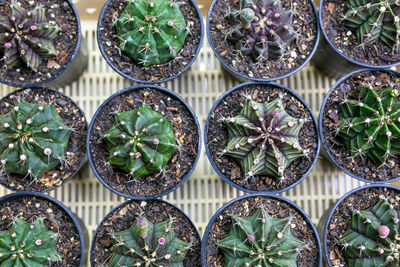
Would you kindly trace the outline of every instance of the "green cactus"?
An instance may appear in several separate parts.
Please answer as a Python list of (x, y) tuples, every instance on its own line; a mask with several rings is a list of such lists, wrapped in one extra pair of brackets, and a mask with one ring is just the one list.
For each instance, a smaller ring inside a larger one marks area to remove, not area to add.
[(383, 164), (392, 156), (400, 155), (400, 103), (397, 99), (400, 92), (389, 87), (381, 89), (375, 90), (364, 84), (360, 89), (359, 100), (353, 100), (345, 99), (340, 105), (340, 110), (339, 115), (340, 121), (340, 125), (336, 130), (336, 134), (350, 152), (352, 158), (367, 156), (377, 167)]
[(120, 50), (126, 53), (132, 59), (146, 67), (155, 64), (162, 64), (172, 59), (174, 59), (182, 48), (189, 31), (186, 25), (185, 19), (179, 8), (179, 3), (172, 0), (130, 0), (119, 18), (116, 19), (114, 25), (117, 31), (117, 34), (120, 40)]
[(352, 216), (350, 221), (348, 230), (342, 235), (339, 241), (339, 245), (343, 248), (343, 252), (349, 266), (352, 267), (398, 267), (400, 263), (399, 259), (400, 241), (399, 223), (400, 219), (399, 213), (382, 195), (378, 202), (371, 208), (359, 211), (355, 209), (352, 212)]
[(135, 179), (157, 172), (163, 172), (168, 162), (172, 156), (178, 149), (175, 141), (172, 123), (167, 120), (160, 114), (152, 110), (145, 104), (140, 107), (130, 111), (116, 113), (115, 118), (115, 122), (105, 135), (107, 145), (110, 152), (109, 163), (118, 167), (130, 175)]
[(297, 158), (307, 155), (308, 151), (303, 149), (299, 142), (299, 132), (304, 123), (304, 119), (298, 119), (290, 116), (284, 109), (281, 97), (275, 99), (268, 103), (258, 103), (253, 101), (249, 95), (245, 100), (244, 106), (239, 115), (232, 118), (222, 118), (228, 129), (229, 139), (227, 146), (222, 152), (223, 155), (230, 156), (238, 162), (244, 174), (246, 179), (256, 175), (270, 175), (277, 178), (281, 181), (285, 179), (284, 174), (284, 170)]
[(191, 245), (181, 240), (175, 236), (172, 218), (156, 224), (155, 225), (144, 217), (139, 216), (130, 228), (123, 231), (112, 233), (113, 247), (113, 253), (107, 264), (108, 267), (129, 266), (179, 267), (183, 265), (183, 261)]
[(51, 263), (61, 259), (57, 251), (56, 244), (58, 240), (58, 234), (47, 229), (44, 223), (43, 218), (39, 218), (31, 224), (19, 218), (15, 218), (12, 227), (11, 231), (0, 231), (0, 266), (5, 267), (23, 267), (30, 266), (34, 267), (49, 266)]
[(57, 52), (52, 40), (55, 39), (60, 29), (53, 21), (48, 22), (46, 16), (46, 8), (40, 5), (35, 7), (31, 10), (27, 10), (20, 5), (22, 4), (13, 0), (8, 4), (10, 8), (3, 8), (8, 12), (4, 13), (0, 13), (0, 53), (3, 54), (3, 58), (6, 68), (11, 69), (23, 62), (29, 68), (37, 72), (43, 57), (55, 57)]
[(225, 260), (225, 266), (229, 267), (238, 266), (275, 267), (282, 267), (297, 266), (296, 261), (297, 256), (306, 245), (305, 243), (295, 238), (291, 232), (291, 217), (281, 218), (275, 218), (268, 214), (264, 208), (260, 207), (253, 215), (246, 218), (239, 217), (234, 215), (231, 216), (232, 226), (229, 233), (223, 240), (219, 240), (216, 244), (223, 253)]
[(63, 124), (63, 120), (57, 112), (55, 106), (51, 104), (46, 105), (31, 103), (22, 100), (8, 113), (4, 115), (0, 115), (0, 164), (2, 170), (8, 174), (14, 173), (28, 176), (32, 176), (36, 179), (41, 178), (43, 174), (59, 165), (66, 162), (65, 155), (66, 150), (72, 130)]
[(394, 50), (398, 52), (400, 45), (400, 24), (399, 20), (400, 12), (400, 2), (397, 0), (348, 0), (346, 4), (348, 11), (345, 13), (344, 18), (345, 25), (351, 29), (356, 35), (358, 40), (361, 45), (368, 45), (373, 44), (379, 40), (386, 44)]

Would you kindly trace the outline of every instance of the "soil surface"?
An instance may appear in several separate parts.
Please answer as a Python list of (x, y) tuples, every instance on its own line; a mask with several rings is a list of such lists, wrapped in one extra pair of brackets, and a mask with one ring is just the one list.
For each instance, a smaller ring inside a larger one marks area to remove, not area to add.
[(327, 237), (327, 245), (328, 255), (332, 265), (339, 266), (348, 266), (343, 254), (342, 249), (339, 245), (337, 245), (341, 235), (348, 229), (353, 209), (364, 210), (362, 209), (367, 209), (375, 205), (379, 201), (379, 196), (383, 196), (389, 200), (396, 210), (400, 210), (399, 192), (389, 188), (384, 188), (369, 188), (361, 190), (344, 199), (334, 211), (328, 226)]
[(292, 217), (292, 224), (296, 224), (291, 229), (293, 236), (307, 244), (307, 249), (303, 249), (299, 254), (297, 258), (297, 266), (309, 267), (314, 266), (318, 266), (320, 253), (317, 240), (316, 235), (301, 213), (300, 213), (290, 205), (281, 201), (266, 197), (250, 197), (238, 201), (227, 207), (218, 217), (213, 223), (210, 229), (210, 233), (207, 238), (206, 245), (206, 267), (224, 266), (224, 255), (215, 244), (217, 241), (225, 238), (229, 232), (232, 226), (231, 215), (246, 217), (253, 215), (257, 209), (262, 206), (271, 216), (279, 218)]
[(64, 183), (74, 176), (76, 172), (80, 169), (86, 154), (86, 147), (85, 143), (87, 131), (87, 123), (84, 114), (74, 102), (69, 98), (56, 91), (34, 88), (36, 89), (25, 89), (14, 93), (0, 101), (0, 114), (5, 114), (11, 111), (21, 99), (31, 103), (37, 103), (52, 104), (56, 106), (56, 110), (63, 120), (64, 125), (74, 129), (70, 136), (65, 156), (68, 163), (58, 166), (54, 169), (47, 172), (39, 179), (35, 179), (16, 174), (11, 174), (0, 177), (0, 183), (10, 189), (18, 191), (29, 191), (46, 192), (56, 188)]
[(164, 202), (156, 200), (152, 200), (147, 202), (143, 201), (131, 201), (127, 204), (122, 206), (106, 217), (104, 221), (99, 225), (95, 236), (93, 246), (91, 250), (91, 262), (93, 266), (105, 266), (112, 254), (112, 240), (110, 236), (111, 233), (125, 230), (131, 227), (139, 214), (146, 218), (154, 224), (162, 222), (171, 217), (174, 218), (173, 228), (176, 236), (185, 242), (192, 244), (192, 247), (188, 250), (185, 258), (183, 262), (183, 266), (192, 266), (194, 267), (201, 266), (200, 258), (201, 244), (201, 240), (194, 225), (190, 221), (183, 213), (176, 208)]
[(0, 231), (11, 230), (13, 219), (17, 217), (31, 223), (35, 221), (38, 218), (42, 217), (47, 228), (54, 232), (58, 232), (59, 236), (56, 246), (61, 259), (50, 266), (64, 267), (66, 266), (75, 267), (79, 266), (81, 256), (81, 244), (78, 230), (70, 216), (60, 207), (56, 204), (44, 198), (31, 196), (23, 196), (12, 200), (8, 200), (0, 204)]
[(322, 10), (323, 27), (331, 43), (342, 53), (346, 56), (358, 62), (366, 64), (379, 66), (380, 65), (384, 65), (393, 64), (400, 61), (400, 51), (392, 51), (392, 48), (388, 46), (380, 40), (373, 44), (364, 46), (360, 46), (356, 36), (343, 22), (343, 15), (349, 10), (346, 6), (347, 0), (324, 0)]
[[(127, 92), (114, 98), (103, 108), (95, 119), (89, 139), (90, 143), (90, 150), (95, 168), (105, 183), (106, 183), (116, 190), (126, 195), (137, 197), (154, 196), (174, 187), (182, 181), (186, 175), (192, 168), (198, 154), (199, 136), (196, 123), (189, 110), (177, 99), (154, 89), (146, 88)], [(137, 108), (144, 104), (163, 115), (166, 119), (173, 123), (173, 130), (175, 134), (175, 139), (180, 149), (172, 156), (165, 169), (165, 174), (157, 173), (134, 180), (126, 173), (108, 164), (109, 152), (103, 137), (112, 125), (115, 119), (113, 115), (117, 112), (124, 112)]]
[[(208, 146), (214, 162), (221, 172), (229, 179), (236, 184), (244, 188), (256, 191), (272, 191), (284, 189), (302, 178), (305, 173), (311, 168), (317, 152), (318, 140), (316, 128), (310, 112), (303, 104), (290, 94), (286, 93), (283, 89), (271, 86), (259, 85), (243, 87), (237, 90), (222, 100), (214, 111), (209, 122), (208, 134), (206, 142)], [(229, 156), (221, 155), (222, 150), (228, 145), (228, 131), (225, 125), (220, 119), (223, 117), (232, 117), (237, 116), (240, 112), (245, 99), (245, 94), (251, 94), (253, 100), (260, 103), (271, 101), (278, 97), (279, 93), (284, 94), (283, 99), (283, 105), (285, 109), (292, 117), (305, 119), (306, 121), (301, 129), (299, 133), (299, 140), (302, 148), (311, 150), (308, 156), (301, 157), (295, 160), (285, 169), (284, 174), (285, 179), (280, 183), (276, 178), (262, 175), (257, 175), (246, 180), (239, 164)]]
[(116, 16), (118, 18), (127, 5), (127, 1), (118, 1), (114, 0), (110, 1), (102, 19), (99, 32), (100, 38), (100, 44), (104, 49), (105, 55), (118, 70), (131, 77), (138, 80), (153, 82), (161, 81), (178, 74), (191, 62), (196, 55), (197, 48), (201, 45), (200, 38), (202, 33), (201, 30), (200, 18), (195, 8), (189, 0), (183, 0), (179, 1), (180, 5), (180, 9), (185, 18), (188, 27), (190, 31), (186, 39), (183, 47), (175, 59), (159, 65), (153, 65), (144, 67), (130, 58), (119, 50), (120, 41), (117, 35), (115, 27), (113, 26)]
[(234, 44), (226, 40), (228, 32), (232, 29), (232, 25), (228, 22), (225, 16), (233, 10), (239, 10), (240, 6), (238, 0), (218, 0), (215, 4), (210, 17), (210, 30), (212, 42), (217, 52), (222, 58), (224, 62), (236, 71), (249, 77), (256, 78), (263, 78), (265, 79), (279, 77), (293, 71), (306, 61), (316, 44), (318, 24), (316, 16), (312, 4), (308, 1), (297, 0), (281, 1), (284, 10), (290, 10), (294, 13), (293, 18), (292, 27), (297, 33), (297, 38), (287, 47), (285, 52), (281, 59), (277, 60), (271, 60), (269, 59), (264, 62), (260, 63), (256, 61), (250, 56), (243, 56), (239, 54), (235, 48)]
[[(25, 65), (22, 65), (8, 70), (5, 65), (4, 61), (0, 61), (0, 80), (18, 85), (34, 84), (35, 83), (44, 82), (58, 73), (70, 61), (75, 49), (77, 45), (77, 39), (79, 34), (78, 29), (78, 23), (72, 8), (65, 0), (38, 0), (34, 1), (23, 0), (18, 2), (27, 10), (30, 10), (37, 6), (41, 5), (45, 7), (47, 20), (48, 22), (53, 21), (61, 28), (56, 38), (52, 41), (58, 54), (54, 57), (48, 58), (42, 57), (42, 61), (37, 72), (33, 71)], [(9, 9), (8, 1), (4, 1), (5, 3), (0, 5), (0, 14)], [(34, 2), (32, 6), (29, 2)]]
[[(366, 83), (373, 84), (375, 90), (380, 90), (383, 86), (391, 84), (395, 86), (399, 90), (400, 81), (400, 77), (388, 72), (383, 72), (375, 71), (373, 72), (364, 72), (356, 75), (348, 79), (339, 85), (330, 95), (323, 111), (323, 138), (332, 155), (339, 164), (351, 173), (362, 178), (373, 181), (386, 181), (400, 177), (400, 158), (395, 156), (388, 157), (388, 164), (378, 167), (367, 157), (357, 157), (353, 159), (350, 157), (350, 153), (334, 133), (337, 128), (340, 124), (339, 115), (339, 107), (345, 96), (349, 99), (358, 100), (360, 87)], [(396, 101), (400, 101), (399, 96)]]

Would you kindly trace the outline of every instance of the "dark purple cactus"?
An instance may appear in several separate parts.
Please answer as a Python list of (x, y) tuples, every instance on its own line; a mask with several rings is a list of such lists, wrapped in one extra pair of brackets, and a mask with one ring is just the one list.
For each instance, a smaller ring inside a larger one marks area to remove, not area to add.
[(239, 0), (240, 6), (240, 10), (234, 10), (225, 17), (233, 26), (228, 34), (228, 39), (235, 44), (236, 49), (240, 51), (242, 55), (251, 55), (256, 61), (261, 62), (270, 59), (275, 60), (280, 58), (284, 53), (287, 47), (296, 37), (296, 33), (292, 26), (292, 11), (283, 9), (280, 0)]

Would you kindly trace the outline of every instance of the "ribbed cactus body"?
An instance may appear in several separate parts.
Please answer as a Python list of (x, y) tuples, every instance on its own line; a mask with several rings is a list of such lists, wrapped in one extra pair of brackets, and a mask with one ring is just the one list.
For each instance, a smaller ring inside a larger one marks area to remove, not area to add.
[(127, 54), (131, 58), (146, 67), (151, 65), (164, 63), (175, 58), (184, 45), (187, 36), (189, 32), (187, 28), (185, 19), (179, 8), (179, 3), (171, 0), (136, 0), (132, 1), (127, 1), (127, 6), (114, 24), (120, 39), (120, 50)]
[(58, 234), (47, 229), (44, 223), (43, 218), (39, 218), (31, 224), (19, 218), (15, 218), (12, 227), (11, 231), (0, 231), (0, 265), (6, 267), (23, 267), (30, 266), (41, 267), (50, 266), (50, 264), (60, 259), (60, 257), (57, 251), (56, 245), (58, 238)]
[(389, 157), (400, 155), (400, 103), (397, 99), (399, 95), (399, 91), (389, 87), (377, 90), (365, 85), (360, 88), (359, 100), (350, 100), (346, 99), (341, 103), (339, 115), (340, 121), (340, 125), (337, 129), (337, 134), (349, 151), (352, 157), (368, 157), (375, 165), (379, 166), (387, 162)]
[(22, 63), (34, 71), (38, 71), (40, 65), (43, 57), (52, 57), (56, 56), (57, 52), (53, 42), (57, 35), (60, 29), (55, 22), (48, 22), (46, 16), (46, 9), (42, 6), (36, 6), (31, 10), (27, 10), (14, 0), (9, 3), (9, 8), (7, 14), (0, 13), (0, 51), (3, 55), (3, 58), (6, 68), (11, 69)]
[(131, 175), (134, 179), (157, 172), (162, 172), (165, 168), (172, 155), (178, 150), (175, 140), (172, 123), (167, 120), (160, 114), (145, 105), (140, 106), (140, 107), (130, 111), (116, 113), (114, 123), (105, 135), (110, 154), (109, 163), (123, 170)]
[(57, 112), (55, 106), (50, 104), (46, 105), (31, 103), (22, 100), (8, 113), (4, 115), (0, 115), (0, 157), (1, 169), (8, 174), (14, 173), (24, 175), (29, 175), (39, 179), (43, 174), (59, 165), (61, 162), (65, 161), (65, 154), (69, 139), (72, 130), (63, 124), (63, 120)]

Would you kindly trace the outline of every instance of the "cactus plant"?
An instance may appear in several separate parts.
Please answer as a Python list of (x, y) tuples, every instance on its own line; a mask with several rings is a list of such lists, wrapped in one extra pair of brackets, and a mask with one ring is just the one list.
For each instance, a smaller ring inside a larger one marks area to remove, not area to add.
[(115, 21), (114, 25), (120, 40), (120, 50), (127, 54), (130, 58), (141, 64), (145, 67), (156, 64), (162, 64), (172, 59), (174, 59), (182, 48), (189, 31), (186, 25), (185, 19), (179, 8), (179, 3), (172, 0), (133, 0), (127, 2), (126, 7), (121, 14)]
[(377, 203), (371, 208), (363, 210), (353, 210), (348, 230), (343, 234), (339, 240), (339, 244), (343, 249), (342, 251), (350, 267), (377, 266), (397, 267), (400, 263), (399, 259), (400, 241), (399, 229), (400, 225), (399, 213), (382, 195)]
[(123, 231), (112, 233), (113, 249), (113, 253), (107, 264), (109, 267), (126, 266), (170, 266), (183, 267), (183, 261), (191, 245), (176, 237), (173, 226), (173, 218), (168, 219), (159, 223), (154, 224), (143, 216), (139, 216), (130, 228)]
[(31, 224), (19, 218), (15, 218), (12, 227), (11, 231), (0, 231), (0, 266), (7, 266), (19, 267), (28, 266), (35, 266), (39, 267), (49, 266), (51, 263), (61, 259), (57, 251), (56, 244), (58, 240), (58, 234), (47, 229), (42, 218), (38, 218)]
[(226, 125), (229, 133), (227, 146), (222, 152), (223, 155), (230, 156), (238, 162), (245, 175), (246, 179), (256, 175), (270, 175), (277, 178), (281, 181), (284, 179), (284, 171), (291, 162), (300, 157), (307, 155), (308, 151), (301, 147), (299, 141), (299, 132), (304, 123), (304, 119), (298, 119), (290, 116), (284, 109), (281, 96), (267, 103), (257, 103), (247, 95), (243, 108), (238, 116), (230, 118), (223, 118), (223, 121)]
[(269, 59), (275, 60), (280, 58), (284, 53), (287, 47), (292, 41), (296, 39), (296, 33), (292, 27), (292, 11), (283, 9), (280, 0), (239, 0), (240, 6), (238, 10), (231, 11), (226, 17), (229, 22), (233, 25), (228, 34), (228, 39), (234, 44), (236, 49), (243, 55), (251, 55), (257, 62), (263, 62)]
[(345, 146), (350, 152), (352, 158), (367, 156), (376, 166), (384, 165), (389, 157), (400, 155), (400, 103), (397, 99), (399, 95), (399, 91), (389, 87), (375, 90), (367, 85), (362, 85), (360, 89), (359, 100), (350, 100), (346, 98), (340, 105), (340, 110), (339, 114), (340, 122), (340, 126), (336, 129), (336, 133)]
[(220, 248), (224, 255), (225, 262), (225, 266), (257, 266), (261, 267), (296, 266), (296, 258), (299, 253), (307, 244), (295, 238), (291, 232), (291, 227), (292, 223), (290, 217), (282, 218), (275, 218), (268, 214), (264, 207), (259, 207), (253, 215), (246, 218), (231, 215), (232, 225), (229, 233), (224, 239), (217, 241), (216, 245)]
[(2, 170), (8, 174), (14, 173), (29, 176), (33, 176), (35, 180), (40, 178), (43, 174), (59, 165), (66, 162), (64, 155), (67, 147), (72, 130), (63, 124), (63, 120), (57, 112), (55, 106), (51, 104), (45, 105), (27, 102), (23, 100), (8, 113), (0, 116), (0, 164)]
[(394, 50), (398, 52), (400, 45), (400, 23), (399, 19), (400, 13), (400, 2), (397, 0), (348, 0), (346, 4), (348, 9), (344, 16), (345, 25), (353, 31), (361, 45), (368, 45), (373, 44), (379, 40), (386, 44)]
[(164, 172), (167, 163), (178, 148), (175, 141), (172, 123), (167, 120), (160, 114), (152, 110), (147, 105), (143, 105), (138, 108), (129, 111), (116, 113), (115, 118), (115, 122), (105, 135), (107, 145), (110, 152), (109, 163), (118, 167), (128, 173), (135, 179), (157, 172)]
[(54, 57), (57, 53), (56, 49), (52, 41), (60, 30), (54, 21), (47, 22), (45, 7), (39, 5), (31, 10), (26, 10), (20, 3), (13, 0), (9, 4), (9, 8), (3, 8), (8, 12), (4, 13), (0, 13), (0, 50), (3, 54), (4, 63), (7, 68), (11, 69), (23, 62), (29, 68), (37, 72), (43, 57)]

